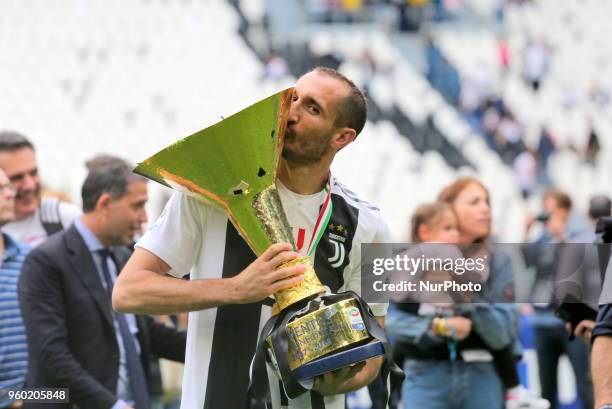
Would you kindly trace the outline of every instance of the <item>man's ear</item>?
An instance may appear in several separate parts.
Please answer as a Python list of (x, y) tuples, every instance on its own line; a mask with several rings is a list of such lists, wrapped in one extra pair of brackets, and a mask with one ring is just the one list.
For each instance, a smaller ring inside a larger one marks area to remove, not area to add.
[(347, 127), (345, 127), (338, 130), (335, 137), (333, 141), (334, 147), (338, 150), (342, 149), (349, 144), (354, 141), (357, 135), (354, 129)]
[(111, 195), (111, 194), (107, 193), (103, 193), (99, 198), (96, 204), (95, 209), (97, 211), (101, 211), (108, 210), (109, 206), (113, 201), (114, 200)]

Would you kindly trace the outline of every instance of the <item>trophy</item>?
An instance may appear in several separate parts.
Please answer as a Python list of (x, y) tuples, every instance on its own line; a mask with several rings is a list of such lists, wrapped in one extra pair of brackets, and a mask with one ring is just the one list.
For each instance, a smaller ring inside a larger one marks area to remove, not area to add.
[[(261, 255), (271, 244), (287, 241), (295, 247), (292, 229), (288, 222), (275, 185), (278, 164), (281, 156), (284, 135), (293, 89), (289, 88), (265, 99), (205, 129), (174, 143), (138, 165), (135, 172), (223, 210), (256, 255)], [(380, 330), (366, 304), (354, 293), (329, 295), (315, 273), (311, 256), (302, 256), (280, 267), (301, 263), (308, 267), (300, 284), (274, 294), (273, 317), (264, 328), (258, 349), (265, 350), (284, 386), (288, 396), (292, 399), (312, 387), (314, 376), (384, 354)]]

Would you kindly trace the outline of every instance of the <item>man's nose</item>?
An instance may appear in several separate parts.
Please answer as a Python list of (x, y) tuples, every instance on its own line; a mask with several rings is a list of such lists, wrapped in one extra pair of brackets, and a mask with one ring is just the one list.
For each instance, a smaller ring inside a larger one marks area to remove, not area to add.
[(287, 126), (295, 125), (298, 121), (299, 119), (297, 103), (294, 100), (291, 104), (288, 115), (287, 120)]
[(480, 205), (480, 212), (488, 216), (490, 212), (490, 208), (488, 204), (484, 203)]
[(147, 223), (148, 219), (148, 217), (147, 213), (145, 209), (142, 209), (142, 210), (139, 215), (139, 221), (142, 225), (143, 224)]
[(37, 181), (36, 177), (32, 176), (33, 175), (26, 174), (23, 178), (20, 184), (19, 188), (22, 190), (35, 190), (37, 186)]

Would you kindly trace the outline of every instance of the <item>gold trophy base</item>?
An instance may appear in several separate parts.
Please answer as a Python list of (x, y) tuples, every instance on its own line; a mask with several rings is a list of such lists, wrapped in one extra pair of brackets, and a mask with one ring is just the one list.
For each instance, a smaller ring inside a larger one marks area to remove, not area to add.
[(288, 339), (289, 365), (292, 370), (323, 356), (343, 350), (352, 345), (372, 339), (366, 328), (360, 311), (357, 302), (351, 298), (325, 306), (296, 319), (287, 324), (286, 328)]
[[(343, 351), (367, 342), (373, 339), (366, 328), (356, 299), (350, 298), (322, 306), (317, 309), (295, 319), (287, 324), (285, 329), (288, 342), (288, 363), (291, 371), (319, 358)], [(272, 347), (272, 339), (267, 338), (268, 347)]]

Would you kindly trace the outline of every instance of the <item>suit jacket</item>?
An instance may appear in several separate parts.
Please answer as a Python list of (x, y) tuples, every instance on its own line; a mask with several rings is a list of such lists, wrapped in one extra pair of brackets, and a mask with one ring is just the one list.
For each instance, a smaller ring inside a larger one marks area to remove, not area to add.
[[(23, 266), (19, 283), (19, 300), (28, 339), (28, 373), (26, 377), (26, 388), (69, 387), (70, 404), (25, 404), (23, 408), (59, 409), (78, 408), (85, 409), (110, 409), (117, 400), (116, 391), (118, 377), (119, 353), (111, 311), (111, 300), (103, 287), (92, 256), (81, 236), (73, 225), (66, 230), (54, 235), (30, 253)], [(159, 323), (150, 317), (137, 315), (138, 333), (144, 370), (147, 376), (151, 355), (184, 363), (186, 334)], [(119, 248), (112, 251), (119, 272), (131, 254), (129, 250)]]

